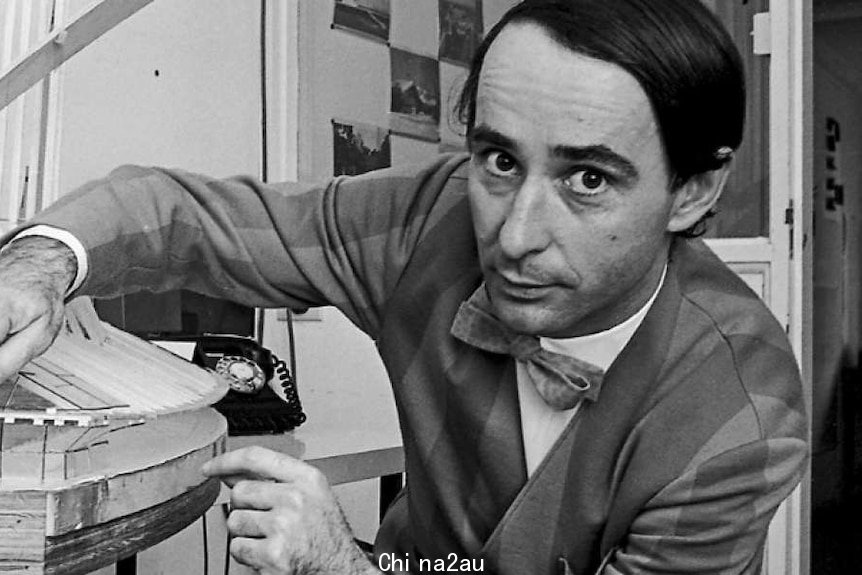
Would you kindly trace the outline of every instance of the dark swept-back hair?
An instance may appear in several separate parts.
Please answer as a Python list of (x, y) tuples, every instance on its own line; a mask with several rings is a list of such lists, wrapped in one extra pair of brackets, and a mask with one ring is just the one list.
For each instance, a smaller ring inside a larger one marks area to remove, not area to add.
[(513, 22), (529, 22), (537, 24), (561, 45), (583, 55), (618, 65), (637, 80), (649, 99), (658, 124), (671, 175), (672, 187), (676, 189), (694, 176), (720, 168), (732, 155), (719, 153), (722, 148), (737, 149), (742, 139), (745, 111), (745, 78), (741, 56), (721, 22), (698, 0), (525, 0), (508, 11), (486, 36), (476, 52), (455, 109), (458, 118), (466, 125), (468, 137), (475, 124), (477, 90), (482, 66), (488, 49), (504, 27)]

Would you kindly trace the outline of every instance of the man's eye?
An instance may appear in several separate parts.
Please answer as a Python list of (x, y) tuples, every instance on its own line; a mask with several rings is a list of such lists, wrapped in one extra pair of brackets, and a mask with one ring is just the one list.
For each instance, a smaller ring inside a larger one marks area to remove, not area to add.
[(496, 151), (489, 152), (485, 159), (485, 167), (490, 173), (496, 176), (511, 176), (517, 173), (517, 163), (510, 155), (504, 152)]
[(609, 184), (607, 177), (602, 173), (596, 170), (588, 169), (580, 169), (562, 180), (563, 185), (567, 190), (580, 195), (595, 195), (603, 192), (608, 188)]

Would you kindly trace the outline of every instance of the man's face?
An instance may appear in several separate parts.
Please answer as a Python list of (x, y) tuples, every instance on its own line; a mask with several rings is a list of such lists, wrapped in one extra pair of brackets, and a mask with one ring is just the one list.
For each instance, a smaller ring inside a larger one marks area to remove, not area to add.
[(616, 65), (574, 53), (555, 42), (537, 25), (520, 23), (507, 26), (492, 44), (485, 58), (478, 85), (475, 125), (470, 141), (472, 154), (469, 192), (483, 273), (496, 316), (517, 332), (553, 337), (567, 337), (605, 330), (630, 316), (648, 300), (657, 285), (666, 261), (670, 235), (666, 232), (674, 206), (661, 138), (648, 98), (634, 77)]

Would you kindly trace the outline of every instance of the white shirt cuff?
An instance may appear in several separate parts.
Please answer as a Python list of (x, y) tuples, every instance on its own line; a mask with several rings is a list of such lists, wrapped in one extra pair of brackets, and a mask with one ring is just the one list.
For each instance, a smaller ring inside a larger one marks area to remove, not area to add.
[(14, 236), (10, 241), (21, 238), (31, 236), (38, 236), (51, 238), (59, 241), (71, 249), (75, 256), (77, 261), (77, 270), (75, 278), (73, 282), (66, 292), (67, 296), (78, 288), (82, 284), (88, 273), (88, 261), (86, 251), (82, 243), (70, 232), (52, 226), (39, 224), (26, 229)]

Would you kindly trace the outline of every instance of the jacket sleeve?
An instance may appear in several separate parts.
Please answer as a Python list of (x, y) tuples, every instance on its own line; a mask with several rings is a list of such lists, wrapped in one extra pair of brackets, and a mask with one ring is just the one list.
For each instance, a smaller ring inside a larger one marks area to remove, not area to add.
[(27, 224), (43, 223), (67, 230), (79, 238), (87, 250), (90, 272), (77, 293), (105, 297), (142, 290), (164, 291), (180, 287), (258, 307), (307, 307), (333, 304), (373, 338), (377, 330), (381, 307), (398, 280), (447, 179), (464, 158), (443, 156), (423, 167), (394, 169), (353, 178), (337, 178), (323, 185), (263, 184), (251, 178), (214, 179), (177, 170), (125, 167), (66, 196)]
[(607, 564), (600, 572), (605, 575), (630, 574), (759, 574), (768, 526), (779, 505), (791, 492), (800, 479), (806, 458), (807, 448), (801, 439), (790, 437), (758, 440), (723, 451), (692, 467), (653, 497), (633, 522), (626, 540), (609, 554)]

